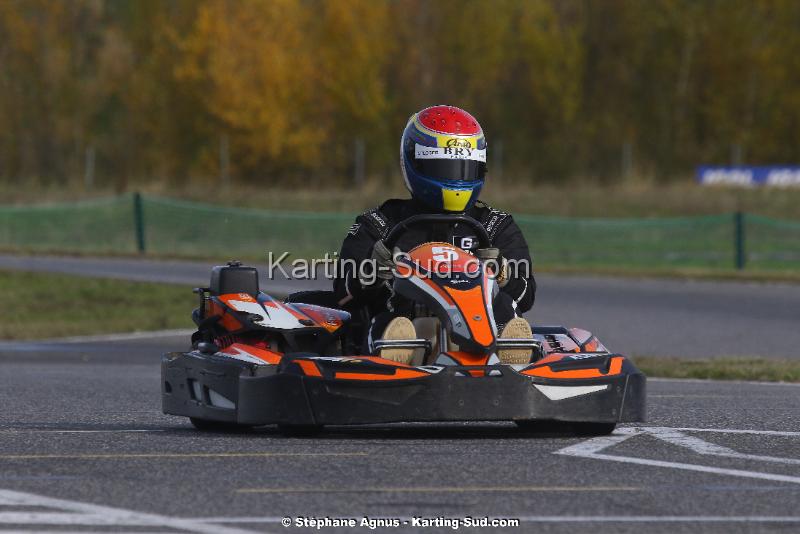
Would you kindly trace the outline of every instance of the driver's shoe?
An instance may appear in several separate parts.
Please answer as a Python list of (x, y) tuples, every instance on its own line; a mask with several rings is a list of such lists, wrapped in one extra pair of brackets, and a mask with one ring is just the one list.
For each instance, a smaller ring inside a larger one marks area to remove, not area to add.
[[(411, 320), (401, 316), (391, 320), (383, 332), (382, 340), (402, 340), (416, 339), (417, 335), (416, 330)], [(414, 354), (414, 349), (408, 348), (387, 348), (379, 350), (379, 356), (382, 358), (405, 364), (410, 364)]]
[[(515, 317), (508, 322), (503, 328), (500, 334), (499, 338), (533, 339), (533, 335), (532, 330), (528, 322), (523, 318), (519, 317)], [(502, 364), (525, 364), (529, 363), (532, 356), (532, 349), (500, 349), (497, 355)]]

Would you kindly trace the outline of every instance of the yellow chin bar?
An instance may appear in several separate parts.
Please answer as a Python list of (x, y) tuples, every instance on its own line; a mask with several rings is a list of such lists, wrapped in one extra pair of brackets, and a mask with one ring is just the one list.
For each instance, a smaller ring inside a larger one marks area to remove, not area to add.
[(443, 208), (446, 211), (450, 211), (457, 212), (464, 211), (472, 195), (472, 190), (456, 190), (446, 189), (442, 188)]

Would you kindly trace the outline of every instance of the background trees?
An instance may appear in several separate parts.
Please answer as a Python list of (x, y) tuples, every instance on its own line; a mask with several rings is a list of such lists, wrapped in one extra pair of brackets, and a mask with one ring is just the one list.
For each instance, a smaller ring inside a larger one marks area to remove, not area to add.
[(492, 153), (492, 172), (531, 182), (590, 178), (609, 181), (647, 176), (667, 181), (685, 178), (699, 163), (797, 163), (800, 140), (800, 3), (793, 0), (519, 0), (374, 1), (370, 0), (70, 0), (6, 0), (0, 3), (0, 180), (12, 183), (30, 179), (52, 184), (91, 179), (123, 189), (136, 182), (159, 180), (190, 184), (218, 178), (223, 166), (235, 180), (291, 185), (301, 176), (311, 185), (350, 182), (361, 151), (367, 174), (378, 177), (397, 172), (397, 138), (410, 112), (432, 103), (450, 103), (470, 109), (484, 124)]

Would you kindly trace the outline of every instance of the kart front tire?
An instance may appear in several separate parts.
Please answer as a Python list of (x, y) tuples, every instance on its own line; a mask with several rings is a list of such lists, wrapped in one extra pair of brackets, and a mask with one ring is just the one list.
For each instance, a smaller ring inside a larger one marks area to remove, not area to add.
[(301, 425), (279, 424), (278, 429), (284, 436), (291, 437), (311, 437), (320, 433), (323, 429), (323, 425)]
[(232, 433), (249, 431), (252, 427), (252, 426), (235, 423), (215, 421), (193, 417), (189, 417), (191, 424), (198, 430), (208, 432)]
[(522, 429), (528, 431), (585, 437), (610, 435), (616, 429), (616, 423), (592, 422), (574, 422), (543, 420), (518, 420), (514, 422)]
[(616, 423), (598, 423), (595, 422), (591, 423), (578, 423), (574, 425), (576, 435), (581, 436), (603, 436), (612, 434), (616, 427)]

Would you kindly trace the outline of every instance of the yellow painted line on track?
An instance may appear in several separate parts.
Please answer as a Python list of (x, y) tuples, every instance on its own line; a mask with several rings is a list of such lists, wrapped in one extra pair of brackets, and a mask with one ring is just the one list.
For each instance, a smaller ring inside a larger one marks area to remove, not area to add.
[(236, 493), (382, 493), (396, 492), (401, 493), (458, 493), (481, 492), (506, 492), (510, 493), (545, 492), (577, 492), (600, 491), (638, 491), (644, 489), (640, 487), (624, 486), (490, 486), (488, 487), (372, 487), (347, 489), (329, 488), (243, 488), (235, 490)]
[(264, 452), (232, 452), (230, 453), (122, 453), (54, 454), (6, 454), (0, 455), (0, 460), (24, 460), (47, 459), (74, 459), (78, 460), (89, 459), (132, 459), (207, 458), (240, 458), (301, 457), (358, 457), (369, 456), (364, 452), (342, 453), (296, 453)]
[(650, 394), (647, 398), (725, 398), (732, 397), (736, 394), (725, 395), (713, 394), (714, 395), (691, 394)]
[(0, 429), (0, 434), (11, 433), (55, 433), (78, 434), (123, 433), (141, 433), (164, 432), (167, 430), (161, 429), (112, 429), (108, 430), (98, 429), (73, 430), (69, 429)]

